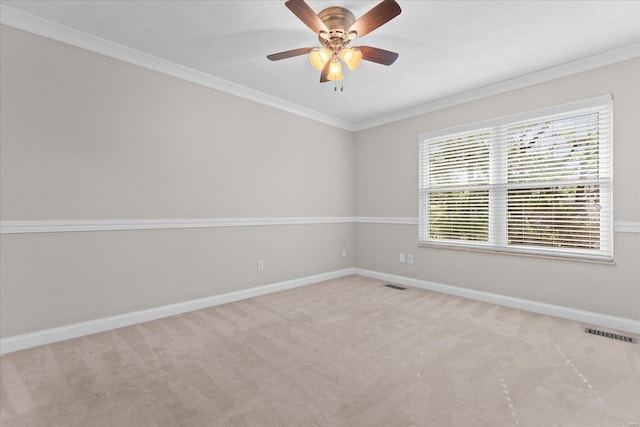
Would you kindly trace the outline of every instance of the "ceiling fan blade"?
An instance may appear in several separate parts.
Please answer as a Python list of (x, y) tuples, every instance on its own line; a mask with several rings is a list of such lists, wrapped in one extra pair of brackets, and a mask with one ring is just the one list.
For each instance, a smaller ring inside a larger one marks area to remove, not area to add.
[(397, 53), (369, 46), (358, 46), (358, 47), (362, 53), (362, 59), (373, 62), (385, 65), (390, 65), (395, 62), (399, 55)]
[(267, 58), (272, 61), (275, 61), (302, 55), (309, 53), (312, 48), (300, 48), (268, 55)]
[(401, 13), (401, 8), (395, 0), (384, 0), (353, 23), (349, 30), (350, 31), (356, 31), (359, 38), (371, 32), (392, 19)]
[(329, 75), (331, 63), (331, 60), (327, 61), (321, 73), (320, 80), (321, 83), (329, 81), (328, 77)]
[(325, 24), (304, 0), (288, 0), (284, 5), (292, 12), (305, 24), (313, 31), (317, 34), (322, 31), (329, 32)]

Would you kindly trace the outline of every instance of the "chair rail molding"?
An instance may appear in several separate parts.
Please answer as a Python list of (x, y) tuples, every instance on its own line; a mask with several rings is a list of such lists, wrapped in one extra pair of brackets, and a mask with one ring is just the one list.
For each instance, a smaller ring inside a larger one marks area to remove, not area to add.
[(353, 222), (353, 217), (264, 217), (260, 218), (206, 218), (194, 219), (190, 218), (184, 219), (106, 219), (84, 220), (62, 220), (0, 221), (0, 234), (39, 233), (68, 232), (101, 231), (139, 230), (158, 229), (209, 228), (220, 227), (237, 227), (316, 224), (349, 223)]
[[(106, 219), (84, 220), (6, 220), (0, 221), (0, 234), (44, 233), (65, 232), (111, 231), (162, 229), (204, 228), (299, 225), (347, 223), (380, 224), (409, 225), (418, 225), (418, 217), (382, 217), (346, 216), (344, 217), (269, 217), (247, 218), (154, 219)], [(614, 231), (620, 233), (640, 233), (640, 221), (614, 221)]]

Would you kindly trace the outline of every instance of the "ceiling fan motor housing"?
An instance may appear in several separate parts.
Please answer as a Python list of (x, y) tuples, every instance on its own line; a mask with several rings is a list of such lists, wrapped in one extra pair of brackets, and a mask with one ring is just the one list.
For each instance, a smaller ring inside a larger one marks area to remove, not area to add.
[(318, 17), (324, 22), (329, 31), (328, 37), (326, 39), (319, 35), (319, 39), (321, 43), (335, 51), (339, 50), (343, 47), (350, 41), (347, 33), (349, 29), (355, 21), (355, 17), (352, 12), (344, 8), (335, 6), (327, 8), (318, 13)]

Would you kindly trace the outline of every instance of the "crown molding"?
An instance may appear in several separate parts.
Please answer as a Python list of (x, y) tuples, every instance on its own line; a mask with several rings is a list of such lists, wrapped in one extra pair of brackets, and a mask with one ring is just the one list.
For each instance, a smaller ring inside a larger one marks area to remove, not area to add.
[(89, 34), (0, 4), (0, 23), (21, 30), (100, 54), (203, 86), (233, 95), (328, 125), (349, 131), (353, 131), (355, 126), (350, 122), (309, 109), (293, 103), (190, 68)]
[(540, 70), (514, 78), (505, 80), (476, 89), (435, 100), (425, 104), (373, 119), (355, 124), (354, 132), (360, 131), (409, 118), (461, 104), (545, 82), (620, 62), (640, 57), (640, 43), (633, 43), (621, 47)]
[(640, 57), (640, 43), (633, 43), (614, 49), (547, 68), (531, 73), (465, 92), (439, 99), (411, 108), (369, 120), (353, 123), (303, 107), (299, 105), (213, 76), (68, 27), (0, 4), (0, 23), (25, 31), (139, 66), (187, 81), (227, 93), (290, 113), (321, 123), (352, 132), (360, 131), (487, 97), (515, 90), (623, 61)]

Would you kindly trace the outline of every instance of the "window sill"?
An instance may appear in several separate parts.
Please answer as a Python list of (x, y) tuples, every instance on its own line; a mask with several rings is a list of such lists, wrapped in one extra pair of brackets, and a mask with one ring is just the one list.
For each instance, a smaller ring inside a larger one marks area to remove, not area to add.
[(502, 255), (511, 256), (541, 259), (563, 261), (569, 261), (582, 263), (595, 264), (610, 266), (615, 266), (616, 264), (614, 260), (609, 261), (579, 258), (564, 256), (534, 254), (528, 253), (523, 253), (504, 251), (499, 251), (491, 249), (464, 247), (442, 244), (438, 244), (418, 243), (416, 247), (432, 249), (441, 249), (465, 252), (471, 252)]

